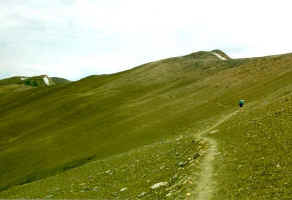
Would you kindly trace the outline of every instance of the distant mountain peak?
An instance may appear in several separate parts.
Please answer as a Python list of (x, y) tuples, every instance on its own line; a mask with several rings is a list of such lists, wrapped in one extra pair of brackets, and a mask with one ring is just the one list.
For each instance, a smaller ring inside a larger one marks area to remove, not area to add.
[(230, 59), (230, 57), (222, 51), (217, 49), (216, 50), (208, 51), (201, 51), (195, 52), (185, 56), (186, 57), (192, 57), (193, 59), (206, 60), (212, 60), (217, 59), (222, 60), (226, 60)]
[(231, 59), (227, 54), (222, 51), (218, 49), (214, 49), (216, 50), (213, 50), (210, 52), (218, 58), (222, 60), (226, 60)]

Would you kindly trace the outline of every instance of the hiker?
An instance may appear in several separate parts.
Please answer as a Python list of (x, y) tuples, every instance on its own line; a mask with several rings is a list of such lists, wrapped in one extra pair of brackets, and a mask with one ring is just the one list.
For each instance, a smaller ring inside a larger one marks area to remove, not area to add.
[(239, 106), (242, 107), (244, 107), (242, 106), (246, 103), (245, 102), (244, 100), (240, 100), (239, 102)]

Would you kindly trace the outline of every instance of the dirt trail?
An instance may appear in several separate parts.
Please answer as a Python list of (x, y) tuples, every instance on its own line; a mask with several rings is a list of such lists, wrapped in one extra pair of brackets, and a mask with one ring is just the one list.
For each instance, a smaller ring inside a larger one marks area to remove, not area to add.
[(192, 195), (192, 199), (197, 200), (211, 200), (214, 193), (216, 187), (216, 183), (214, 179), (213, 180), (214, 169), (213, 162), (215, 158), (218, 153), (217, 146), (217, 142), (213, 139), (206, 136), (205, 135), (221, 124), (226, 121), (239, 112), (240, 111), (237, 111), (225, 116), (218, 121), (217, 123), (203, 131), (199, 133), (198, 138), (203, 141), (207, 143), (208, 147), (206, 151), (205, 157), (203, 159), (200, 165), (200, 167), (202, 170), (199, 177), (198, 185), (194, 192), (194, 195)]

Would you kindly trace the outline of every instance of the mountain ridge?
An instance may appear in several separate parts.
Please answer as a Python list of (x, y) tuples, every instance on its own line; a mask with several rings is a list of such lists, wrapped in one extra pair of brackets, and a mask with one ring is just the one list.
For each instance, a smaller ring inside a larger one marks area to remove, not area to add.
[[(165, 139), (169, 139), (176, 144), (175, 138), (182, 135), (188, 139), (189, 130), (200, 130), (222, 115), (237, 109), (237, 103), (239, 99), (245, 99), (248, 105), (246, 112), (239, 115), (240, 119), (248, 126), (254, 115), (265, 116), (260, 113), (253, 114), (254, 110), (260, 110), (286, 96), (291, 95), (292, 58), (291, 53), (275, 57), (269, 57), (242, 59), (232, 59), (216, 51), (227, 60), (222, 60), (211, 52), (192, 54), (153, 62), (119, 73), (108, 75), (87, 77), (79, 81), (54, 87), (37, 88), (6, 95), (0, 99), (0, 149), (0, 162), (4, 163), (0, 168), (0, 180), (9, 180), (0, 182), (0, 189), (13, 188), (17, 185), (36, 181), (60, 173), (84, 163), (113, 158), (119, 155), (127, 155), (127, 152), (138, 150), (146, 145), (156, 144), (159, 149), (159, 143)], [(222, 145), (229, 139), (219, 134), (222, 138), (218, 138), (218, 147), (222, 152)], [(231, 152), (224, 152), (224, 159), (228, 160)], [(110, 198), (110, 194), (103, 192), (101, 198)], [(236, 121), (229, 121), (222, 124), (229, 123), (236, 128)], [(241, 133), (238, 137), (245, 138), (245, 132)], [(225, 145), (231, 149), (232, 141)], [(227, 127), (224, 133), (231, 135)], [(274, 140), (278, 141), (278, 136), (274, 134)], [(230, 177), (230, 172), (226, 171), (226, 177)], [(232, 181), (239, 184), (239, 180)], [(30, 197), (43, 197), (31, 195)], [(251, 149), (256, 147), (251, 144)], [(233, 193), (237, 188), (232, 188)], [(220, 194), (223, 198), (224, 192)], [(146, 157), (152, 154), (148, 153)]]

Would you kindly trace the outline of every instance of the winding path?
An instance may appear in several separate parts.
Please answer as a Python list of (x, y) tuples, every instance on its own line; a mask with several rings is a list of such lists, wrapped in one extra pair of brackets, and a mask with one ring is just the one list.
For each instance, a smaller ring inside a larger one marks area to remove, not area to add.
[(204, 157), (200, 165), (200, 167), (202, 170), (199, 177), (198, 185), (194, 192), (195, 196), (192, 196), (192, 199), (197, 200), (211, 200), (213, 195), (216, 188), (216, 182), (213, 178), (214, 170), (213, 160), (214, 161), (216, 156), (218, 153), (216, 140), (213, 139), (206, 136), (205, 135), (221, 124), (226, 121), (239, 112), (240, 111), (235, 111), (230, 114), (225, 116), (218, 121), (217, 123), (203, 131), (198, 134), (197, 138), (207, 143), (208, 144), (208, 148)]

